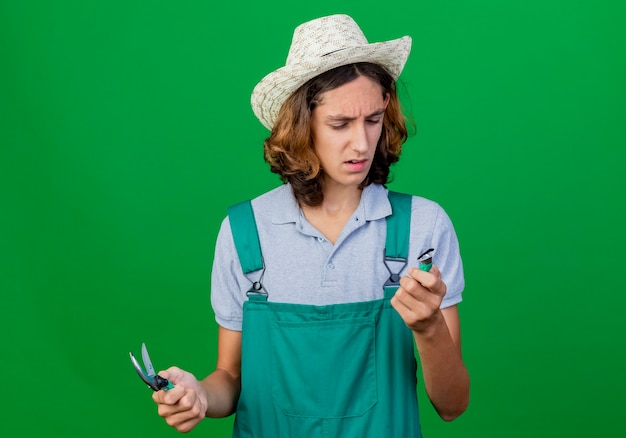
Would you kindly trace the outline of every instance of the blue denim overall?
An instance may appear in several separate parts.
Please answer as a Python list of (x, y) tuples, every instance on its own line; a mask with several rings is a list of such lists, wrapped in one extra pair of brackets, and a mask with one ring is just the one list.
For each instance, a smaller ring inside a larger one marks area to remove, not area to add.
[[(389, 303), (398, 286), (399, 275), (390, 271), (390, 278), (384, 286), (384, 299), (371, 301), (320, 306), (270, 302), (260, 283), (253, 284), (243, 308), (242, 351), (242, 388), (235, 419), (233, 437), (292, 438), (339, 437), (408, 438), (421, 437), (416, 390), (416, 366), (412, 333)], [(248, 201), (229, 208), (229, 218), (242, 268), (247, 273), (264, 269), (252, 206)], [(408, 252), (411, 199), (409, 195), (389, 192), (393, 213), (387, 219), (385, 261), (406, 261)]]

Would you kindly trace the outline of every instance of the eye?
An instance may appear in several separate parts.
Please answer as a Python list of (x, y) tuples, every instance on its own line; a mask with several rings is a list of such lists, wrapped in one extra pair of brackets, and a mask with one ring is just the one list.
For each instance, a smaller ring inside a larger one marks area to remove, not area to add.
[(367, 124), (372, 125), (376, 125), (382, 122), (382, 118), (377, 118), (379, 119), (368, 119), (366, 122)]
[(338, 124), (330, 125), (331, 129), (336, 130), (340, 130), (344, 129), (347, 125), (346, 123), (340, 123), (342, 124)]

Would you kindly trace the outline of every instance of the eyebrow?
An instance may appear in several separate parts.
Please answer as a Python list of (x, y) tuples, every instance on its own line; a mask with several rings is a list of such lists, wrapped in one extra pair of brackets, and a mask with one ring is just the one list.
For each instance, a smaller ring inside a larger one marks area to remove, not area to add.
[[(326, 117), (327, 122), (328, 121), (351, 121), (356, 120), (356, 117), (350, 117), (346, 115), (339, 114), (337, 115), (330, 115)], [(385, 111), (384, 107), (383, 109), (376, 110), (376, 111), (370, 114), (365, 117), (366, 119), (378, 116), (383, 115)]]

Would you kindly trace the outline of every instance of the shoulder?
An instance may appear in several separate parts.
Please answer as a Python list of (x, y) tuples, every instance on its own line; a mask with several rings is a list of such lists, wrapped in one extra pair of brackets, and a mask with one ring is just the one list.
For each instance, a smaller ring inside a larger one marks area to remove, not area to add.
[(425, 210), (431, 212), (437, 212), (443, 208), (435, 201), (416, 195), (412, 195), (412, 210)]
[[(290, 208), (297, 207), (291, 188), (288, 184), (284, 184), (253, 198), (242, 200), (233, 203), (230, 207), (247, 202), (251, 203), (255, 218), (257, 220), (261, 218), (274, 217), (273, 212), (284, 210), (286, 208)], [(229, 219), (228, 215), (223, 219), (222, 228)]]
[[(441, 216), (447, 217), (446, 213), (439, 203), (421, 196), (406, 193), (405, 195), (411, 197), (411, 214), (414, 220), (426, 221), (430, 220), (435, 221)], [(385, 191), (385, 196), (389, 192), (386, 188)]]
[(448, 216), (445, 210), (438, 202), (419, 196), (412, 196), (412, 214), (415, 218), (423, 220), (428, 220), (433, 222), (437, 222), (441, 220), (447, 220)]
[(289, 205), (296, 202), (290, 184), (283, 184), (275, 188), (256, 197), (251, 200), (252, 204), (255, 209), (274, 208), (283, 205)]
[(279, 208), (283, 205), (288, 204), (290, 197), (293, 198), (290, 188), (286, 185), (282, 185), (251, 199), (240, 200), (231, 204), (226, 215), (223, 217), (220, 228), (219, 235), (228, 235), (231, 231), (230, 218), (229, 214), (233, 213), (232, 212), (231, 208), (243, 203), (250, 202), (254, 213), (255, 220), (269, 216), (271, 217), (271, 213), (274, 209)]
[(280, 223), (294, 221), (299, 211), (299, 208), (291, 187), (289, 184), (283, 184), (251, 200), (252, 205), (256, 219), (264, 221), (268, 220), (274, 223)]
[[(273, 236), (282, 229), (280, 225), (298, 222), (299, 208), (289, 185), (285, 184), (275, 188), (252, 199), (241, 201), (232, 205), (222, 222), (218, 236), (218, 243), (225, 243), (231, 247), (233, 229), (241, 231), (246, 229), (250, 223), (256, 230), (257, 234), (262, 241), (269, 235)], [(245, 203), (250, 202), (252, 209), (253, 217), (248, 217), (247, 209), (233, 209), (231, 208)]]

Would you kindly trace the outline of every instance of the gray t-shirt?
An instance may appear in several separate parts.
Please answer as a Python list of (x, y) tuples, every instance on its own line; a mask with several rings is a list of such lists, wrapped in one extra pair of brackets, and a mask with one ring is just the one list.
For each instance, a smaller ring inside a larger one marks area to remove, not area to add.
[[(391, 206), (387, 197), (387, 189), (378, 184), (365, 187), (358, 207), (347, 223), (334, 245), (306, 220), (295, 199), (290, 185), (285, 184), (252, 200), (265, 267), (262, 283), (270, 301), (277, 302), (323, 305), (375, 300), (384, 297), (383, 285), (390, 275), (384, 263), (384, 251), (386, 231), (386, 217), (391, 214)], [(433, 262), (439, 267), (448, 288), (441, 307), (444, 308), (459, 303), (464, 286), (463, 270), (456, 233), (448, 216), (438, 204), (415, 195), (412, 199), (411, 225), (408, 266), (416, 266), (418, 256), (429, 248), (435, 248)], [(260, 271), (247, 275), (243, 274), (235, 247), (228, 217), (222, 223), (217, 239), (212, 273), (211, 300), (217, 323), (230, 330), (241, 330), (243, 306), (253, 281), (260, 279)], [(392, 269), (401, 268), (396, 264)], [(406, 274), (406, 267), (401, 273)]]

